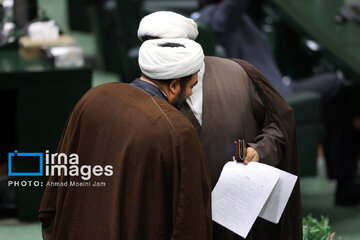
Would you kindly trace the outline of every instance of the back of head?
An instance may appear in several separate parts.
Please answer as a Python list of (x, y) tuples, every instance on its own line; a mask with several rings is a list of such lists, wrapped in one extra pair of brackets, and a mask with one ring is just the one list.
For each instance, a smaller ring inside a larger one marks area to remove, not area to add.
[(144, 41), (146, 37), (155, 38), (185, 38), (195, 40), (198, 35), (197, 25), (194, 20), (181, 15), (174, 12), (168, 11), (159, 11), (150, 14), (144, 17), (141, 21), (139, 25), (138, 32), (138, 36), (141, 41)]

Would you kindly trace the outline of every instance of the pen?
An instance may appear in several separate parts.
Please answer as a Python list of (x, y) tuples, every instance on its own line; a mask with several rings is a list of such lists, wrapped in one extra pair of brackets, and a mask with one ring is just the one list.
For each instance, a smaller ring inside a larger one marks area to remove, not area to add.
[(246, 149), (246, 141), (243, 139), (237, 139), (239, 140), (234, 141), (235, 153), (234, 159), (237, 161), (241, 161), (241, 162), (245, 159)]

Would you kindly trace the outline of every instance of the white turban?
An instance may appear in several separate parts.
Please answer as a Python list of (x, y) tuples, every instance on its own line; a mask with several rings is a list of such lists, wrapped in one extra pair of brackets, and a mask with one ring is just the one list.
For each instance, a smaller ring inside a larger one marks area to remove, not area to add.
[(185, 17), (179, 14), (169, 11), (159, 11), (150, 14), (144, 17), (141, 21), (139, 25), (138, 32), (138, 36), (141, 41), (143, 41), (142, 37), (149, 36), (160, 38), (187, 38), (193, 40), (195, 40), (198, 35), (197, 25), (193, 19)]
[[(146, 76), (156, 80), (165, 80), (179, 78), (191, 75), (199, 71), (203, 63), (204, 55), (201, 45), (191, 40), (182, 38), (180, 39), (174, 38), (176, 39), (157, 39), (145, 41), (141, 46), (139, 50), (139, 56), (138, 60), (141, 71)], [(163, 45), (165, 44), (170, 44), (169, 43), (179, 44), (182, 46), (173, 47)]]

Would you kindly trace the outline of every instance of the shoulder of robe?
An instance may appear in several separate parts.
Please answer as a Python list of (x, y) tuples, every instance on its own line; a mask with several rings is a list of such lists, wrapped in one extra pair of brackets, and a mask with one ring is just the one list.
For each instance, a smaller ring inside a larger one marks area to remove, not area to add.
[(162, 112), (164, 120), (166, 120), (173, 128), (177, 135), (182, 135), (187, 132), (188, 133), (193, 133), (197, 136), (197, 133), (195, 129), (189, 120), (179, 111), (174, 107), (166, 102), (158, 98), (154, 98), (158, 106), (160, 111)]
[[(146, 132), (150, 138), (154, 133), (160, 138), (161, 136), (165, 137), (172, 132), (174, 137), (179, 136), (186, 132), (197, 132), (184, 115), (171, 105), (160, 98), (152, 97), (140, 89), (128, 84), (122, 83), (108, 83), (96, 87), (89, 90), (78, 103), (75, 111), (77, 115), (86, 113), (86, 114), (100, 123), (111, 124), (115, 122), (121, 122), (132, 128), (132, 132)], [(123, 117), (127, 115), (133, 117)]]
[[(123, 98), (128, 97), (129, 94), (132, 94), (132, 92), (136, 92), (141, 93), (142, 91), (133, 86), (129, 84), (123, 83), (106, 83), (92, 88), (85, 93), (79, 101), (78, 104), (80, 104), (86, 102), (97, 102), (101, 103), (104, 99), (110, 100), (111, 99), (115, 100), (120, 98), (123, 97)], [(124, 93), (128, 93), (126, 94), (124, 96)], [(131, 100), (131, 98), (128, 99)]]
[(245, 78), (249, 79), (249, 78), (246, 72), (243, 67), (231, 59), (213, 56), (206, 56), (204, 62), (205, 60), (205, 73), (207, 72), (209, 73), (219, 75), (217, 74), (228, 75), (232, 75), (233, 79), (236, 75), (238, 77)]
[(129, 84), (121, 83), (109, 83), (107, 84), (103, 84), (89, 90), (81, 99), (77, 104), (72, 115), (85, 116), (87, 120), (96, 121), (99, 123), (108, 124), (120, 123), (135, 127), (139, 132), (145, 128), (153, 128), (159, 126), (158, 121), (162, 121), (165, 119), (156, 102), (155, 99), (159, 102), (164, 102), (164, 109), (169, 104), (160, 99), (151, 97), (151, 96), (142, 90)]

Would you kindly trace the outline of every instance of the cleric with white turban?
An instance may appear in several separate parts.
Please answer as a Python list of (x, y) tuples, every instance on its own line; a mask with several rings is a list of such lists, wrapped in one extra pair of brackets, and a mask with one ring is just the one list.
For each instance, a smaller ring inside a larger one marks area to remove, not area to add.
[(204, 61), (204, 54), (201, 46), (197, 43), (195, 41), (183, 38), (176, 38), (172, 39), (157, 39), (149, 40), (143, 43), (139, 50), (138, 62), (142, 73), (141, 77), (133, 81), (131, 84), (143, 90), (152, 96), (160, 97), (174, 106), (179, 109), (184, 101), (192, 94), (192, 89), (198, 82), (198, 73)]
[[(195, 40), (198, 35), (198, 28), (196, 22), (192, 19), (181, 15), (174, 12), (166, 11), (159, 11), (150, 14), (144, 17), (141, 21), (139, 25), (138, 32), (138, 37), (141, 41), (145, 41), (146, 39), (159, 38), (186, 38), (190, 39)], [(193, 112), (200, 125), (202, 125), (203, 94), (203, 77), (205, 70), (205, 64), (203, 64), (198, 75), (198, 83), (193, 89), (193, 94), (186, 100), (189, 106)]]

